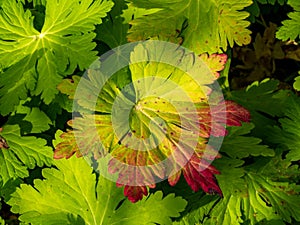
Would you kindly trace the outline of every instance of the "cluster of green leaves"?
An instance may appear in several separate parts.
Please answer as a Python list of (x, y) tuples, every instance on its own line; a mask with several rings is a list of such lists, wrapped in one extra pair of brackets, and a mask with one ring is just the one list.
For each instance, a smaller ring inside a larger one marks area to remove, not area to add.
[[(273, 225), (292, 223), (300, 219), (298, 213), (300, 209), (299, 198), (300, 187), (299, 182), (299, 167), (298, 163), (299, 159), (299, 143), (298, 138), (300, 125), (298, 115), (300, 109), (299, 98), (290, 91), (278, 89), (279, 82), (275, 80), (266, 80), (260, 83), (254, 83), (244, 91), (236, 91), (228, 92), (228, 98), (233, 99), (249, 109), (252, 116), (252, 123), (237, 127), (229, 127), (229, 134), (225, 139), (221, 149), (222, 157), (214, 162), (217, 168), (221, 168), (222, 175), (216, 176), (224, 195), (224, 199), (216, 199), (215, 197), (199, 196), (199, 203), (188, 205), (189, 212), (173, 224), (237, 224), (275, 224)], [(191, 193), (184, 197), (188, 199), (195, 194)], [(269, 107), (275, 103), (278, 107)]]
[[(157, 186), (149, 196), (134, 204), (125, 199), (122, 190), (91, 169), (84, 159), (74, 157), (58, 160), (53, 160), (53, 147), (63, 142), (59, 136), (63, 130), (72, 110), (72, 101), (64, 94), (73, 89), (74, 83), (69, 82), (69, 90), (63, 79), (71, 75), (78, 80), (83, 72), (97, 58), (97, 54), (131, 41), (143, 40), (151, 38), (179, 43), (198, 54), (223, 52), (231, 48), (234, 44), (241, 45), (251, 42), (248, 16), (256, 17), (260, 15), (259, 4), (269, 4), (290, 5), (293, 10), (277, 33), (277, 39), (299, 41), (300, 5), (298, 0), (212, 0), (204, 1), (192, 0), (186, 1), (132, 0), (128, 1), (92, 0), (0, 0), (0, 91), (1, 137), (7, 142), (9, 149), (4, 148), (0, 143), (0, 195), (3, 203), (9, 204), (13, 213), (20, 214), (19, 220), (24, 224), (173, 224), (242, 224), (261, 225), (265, 224), (278, 225), (299, 222), (300, 200), (300, 176), (299, 172), (300, 148), (299, 136), (300, 124), (300, 100), (292, 91), (280, 90), (278, 80), (268, 80), (254, 83), (245, 90), (239, 91), (227, 91), (226, 98), (236, 101), (251, 112), (252, 119), (250, 124), (228, 128), (228, 132), (221, 149), (222, 158), (216, 160), (214, 164), (222, 174), (216, 176), (223, 193), (223, 198), (207, 195), (201, 192), (193, 193), (182, 180), (172, 189), (163, 183)], [(294, 87), (299, 90), (298, 77)], [(6, 224), (5, 220), (0, 217), (0, 224)], [(227, 69), (222, 77), (228, 78)], [(57, 86), (66, 88), (60, 92)]]
[(284, 21), (282, 21), (283, 26), (279, 29), (276, 35), (277, 38), (284, 41), (290, 39), (290, 40), (294, 40), (300, 36), (300, 24), (299, 26), (300, 18), (300, 5), (299, 1), (295, 0), (288, 0), (288, 4), (292, 7), (294, 11), (288, 14), (289, 19)]

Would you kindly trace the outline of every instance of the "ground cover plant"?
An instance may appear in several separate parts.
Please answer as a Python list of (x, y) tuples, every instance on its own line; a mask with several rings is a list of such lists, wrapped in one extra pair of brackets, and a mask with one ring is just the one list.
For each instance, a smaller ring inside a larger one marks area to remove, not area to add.
[(66, 0), (0, 0), (0, 224), (18, 224), (51, 225), (62, 224), (119, 225), (164, 224), (271, 225), (300, 224), (300, 100), (299, 96), (300, 86), (300, 2), (295, 0)]

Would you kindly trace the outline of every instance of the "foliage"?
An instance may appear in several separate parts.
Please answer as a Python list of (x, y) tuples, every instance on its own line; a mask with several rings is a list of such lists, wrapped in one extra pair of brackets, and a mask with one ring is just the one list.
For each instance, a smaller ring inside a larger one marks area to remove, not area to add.
[[(206, 83), (213, 83), (218, 76), (218, 70), (223, 69), (224, 55), (200, 56), (206, 64), (210, 66), (213, 74), (205, 79), (204, 86), (199, 87), (187, 74), (164, 63), (157, 63), (151, 62), (151, 44), (137, 46), (131, 54), (131, 60), (144, 54), (145, 50), (149, 51), (147, 57), (149, 62), (136, 63), (129, 66), (130, 78), (127, 70), (119, 74), (118, 84), (114, 75), (102, 89), (94, 110), (99, 114), (94, 117), (87, 113), (78, 118), (74, 118), (69, 124), (73, 129), (61, 135), (62, 140), (56, 147), (55, 158), (70, 157), (74, 152), (78, 156), (87, 154), (92, 150), (95, 157), (104, 157), (109, 153), (113, 157), (108, 166), (112, 173), (118, 172), (118, 178), (117, 183), (125, 185), (125, 195), (134, 202), (141, 199), (141, 192), (147, 194), (144, 188), (133, 192), (128, 191), (128, 181), (144, 186), (155, 187), (155, 176), (168, 178), (170, 185), (175, 186), (182, 172), (178, 170), (174, 175), (170, 176), (168, 170), (173, 171), (183, 167), (182, 171), (186, 180), (194, 191), (198, 191), (200, 187), (207, 192), (222, 194), (214, 180), (213, 174), (219, 173), (214, 168), (209, 166), (204, 171), (200, 170), (205, 164), (203, 155), (208, 151), (213, 151), (212, 147), (205, 145), (206, 138), (212, 136), (224, 136), (224, 127), (211, 128), (219, 124), (211, 124), (211, 114), (217, 114), (223, 111), (227, 114), (227, 125), (239, 126), (241, 121), (249, 121), (249, 113), (238, 105), (232, 102), (225, 102), (227, 109), (218, 108), (212, 109), (208, 107), (208, 100), (205, 96), (207, 90)], [(172, 153), (175, 160), (170, 160), (170, 164), (155, 167), (149, 170), (137, 169), (132, 170), (120, 165), (120, 161), (127, 165), (133, 165), (143, 167), (150, 166), (169, 158)], [(58, 88), (73, 98), (78, 78), (74, 77), (71, 86), (69, 80), (63, 82)], [(197, 143), (189, 141), (193, 136), (192, 132), (185, 133), (185, 129), (194, 126), (194, 120), (198, 118), (200, 126), (200, 132)], [(87, 79), (83, 78), (81, 82), (85, 82), (86, 87), (96, 86), (93, 82), (102, 74), (90, 68)], [(176, 85), (180, 86), (196, 106), (196, 118), (192, 116), (193, 108), (187, 109), (191, 106), (186, 98), (177, 98), (180, 93)], [(139, 144), (143, 147), (143, 151), (138, 151), (134, 148), (136, 140), (131, 136), (136, 136), (142, 139), (149, 138), (151, 143), (147, 144), (146, 140)], [(113, 103), (117, 111), (125, 110), (122, 114), (126, 114), (125, 108), (129, 109), (130, 122), (129, 127), (126, 123), (127, 119), (118, 114), (114, 115)], [(189, 154), (192, 147), (197, 149), (185, 166), (181, 161), (177, 159)], [(199, 70), (199, 74), (205, 74), (205, 69), (194, 63), (188, 64), (188, 71)], [(125, 86), (126, 82), (132, 80), (133, 85), (128, 92), (122, 92), (122, 87), (118, 87), (119, 82)], [(113, 130), (126, 128), (122, 133), (123, 139), (121, 143)], [(87, 101), (78, 101), (79, 106), (93, 110), (92, 104), (87, 104)], [(190, 55), (182, 56), (178, 52), (169, 50), (175, 55), (181, 56), (184, 63)], [(74, 145), (77, 137), (82, 137), (83, 145)], [(163, 135), (163, 131), (167, 135), (156, 148), (155, 144)], [(114, 117), (118, 117), (117, 122), (117, 128), (112, 126)], [(102, 146), (96, 146), (100, 136)], [(92, 143), (88, 140), (94, 132)], [(82, 93), (88, 96), (92, 95), (95, 91), (91, 93)], [(176, 153), (175, 142), (180, 151)], [(180, 135), (185, 136), (185, 140), (180, 139)], [(157, 119), (162, 120), (158, 126)], [(154, 123), (152, 129), (148, 124)], [(152, 75), (155, 70), (156, 76)], [(184, 115), (184, 122), (181, 121)]]
[(295, 79), (295, 81), (293, 85), (294, 89), (298, 91), (300, 91), (300, 76), (297, 76)]
[(3, 72), (1, 75), (1, 81), (0, 103), (5, 106), (0, 109), (2, 115), (6, 115), (13, 110), (15, 106), (19, 104), (19, 99), (26, 99), (28, 90), (33, 95), (40, 95), (47, 105), (54, 99), (57, 92), (56, 86), (62, 79), (65, 76), (73, 73), (77, 66), (81, 69), (85, 69), (96, 59), (95, 45), (92, 41), (96, 34), (92, 32), (96, 24), (102, 23), (101, 18), (106, 16), (106, 12), (110, 10), (113, 4), (109, 1), (73, 1), (46, 1), (44, 22), (40, 31), (34, 27), (34, 19), (32, 13), (28, 10), (24, 10), (24, 6), (21, 2), (13, 1), (5, 1), (1, 6), (1, 16), (0, 51), (1, 68)]
[[(298, 0), (175, 0), (0, 0), (0, 224), (81, 224), (161, 224), (188, 225), (192, 224), (243, 225), (280, 225), (300, 223), (300, 149), (300, 105), (299, 92), (300, 50), (299, 43), (300, 5)], [(125, 62), (129, 64), (108, 77), (104, 72), (112, 54), (118, 57), (108, 66), (111, 70)], [(177, 44), (153, 48), (155, 41), (164, 41)], [(130, 43), (130, 47), (125, 48), (125, 53), (118, 47)], [(166, 160), (168, 164), (158, 164)], [(223, 91), (224, 97), (219, 95)]]
[(1, 182), (5, 183), (11, 179), (15, 179), (19, 177), (23, 178), (29, 175), (28, 173), (28, 169), (33, 169), (36, 165), (40, 167), (44, 165), (49, 166), (52, 164), (53, 153), (51, 148), (46, 146), (46, 141), (43, 139), (30, 136), (20, 136), (20, 129), (18, 125), (7, 125), (2, 128), (1, 136), (7, 141), (7, 149), (5, 148), (0, 152), (1, 156), (1, 172), (0, 174), (1, 178)]
[[(96, 174), (92, 173), (92, 169), (86, 161), (82, 158), (73, 157), (68, 160), (59, 160), (54, 163), (57, 169), (51, 168), (43, 170), (43, 176), (46, 180), (34, 180), (34, 187), (23, 183), (20, 188), (14, 193), (9, 201), (13, 212), (22, 214), (20, 220), (27, 223), (34, 224), (73, 224), (73, 220), (80, 224), (153, 224), (158, 223), (163, 224), (167, 224), (171, 222), (170, 217), (176, 217), (184, 208), (186, 204), (185, 200), (171, 194), (163, 198), (162, 192), (158, 192), (135, 204), (134, 204), (123, 198), (122, 190), (116, 188), (114, 183), (102, 177), (96, 178)], [(139, 214), (139, 220), (135, 219)], [(35, 202), (39, 202), (38, 206)]]
[(300, 19), (300, 5), (299, 1), (295, 0), (288, 0), (288, 4), (294, 9), (294, 12), (289, 13), (289, 15), (288, 15), (290, 19), (282, 22), (283, 25), (279, 30), (276, 35), (277, 38), (282, 40), (286, 40), (291, 39), (289, 40), (294, 40), (299, 37), (300, 33), (299, 31), (300, 29), (299, 23)]
[(235, 42), (239, 45), (248, 44), (250, 41), (250, 31), (246, 28), (250, 23), (244, 19), (250, 15), (242, 10), (253, 3), (249, 0), (235, 1), (222, 0), (214, 1), (209, 0), (204, 2), (195, 0), (187, 2), (183, 0), (179, 1), (180, 2), (171, 0), (162, 2), (155, 0), (148, 1), (144, 0), (130, 0), (134, 5), (140, 8), (151, 9), (151, 8), (160, 9), (158, 12), (149, 14), (131, 21), (132, 26), (128, 36), (129, 40), (141, 40), (156, 36), (167, 38), (178, 36), (177, 30), (183, 38), (183, 46), (188, 48), (199, 54), (205, 52), (212, 53), (219, 52), (219, 49), (227, 49), (228, 43), (231, 48)]

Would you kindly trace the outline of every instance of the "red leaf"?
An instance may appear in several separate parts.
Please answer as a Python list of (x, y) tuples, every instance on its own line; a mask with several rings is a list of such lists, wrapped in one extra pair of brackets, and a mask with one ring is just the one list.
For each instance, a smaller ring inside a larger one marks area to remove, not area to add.
[(203, 159), (199, 158), (195, 154), (183, 169), (183, 174), (188, 184), (192, 189), (192, 190), (196, 192), (197, 191), (201, 188), (204, 192), (212, 194), (216, 193), (222, 197), (222, 192), (218, 185), (215, 176), (214, 178), (214, 174), (219, 174), (219, 171), (211, 165), (210, 165)]
[(168, 182), (171, 186), (175, 186), (179, 180), (181, 175), (181, 170), (178, 171), (174, 174), (172, 176), (168, 177)]
[(229, 126), (241, 126), (241, 122), (250, 122), (250, 115), (249, 111), (244, 108), (236, 103), (232, 101), (227, 100), (226, 102), (225, 100), (226, 108), (226, 113), (227, 119), (226, 124)]
[(118, 178), (117, 183), (121, 185), (127, 185), (131, 184), (133, 186), (146, 186), (146, 185), (153, 188), (155, 187), (155, 181), (154, 176), (152, 172), (149, 168), (142, 166), (135, 166), (129, 165), (118, 160), (113, 158), (109, 162), (108, 167), (108, 171), (113, 174), (114, 173), (118, 173)]
[(202, 104), (198, 108), (199, 119), (200, 127), (200, 136), (207, 138), (211, 136), (215, 136), (217, 137), (221, 136), (225, 136), (227, 133), (225, 125), (232, 126), (241, 126), (241, 122), (250, 122), (250, 113), (246, 109), (234, 102), (226, 100), (225, 102), (221, 102), (218, 104), (210, 106)]
[(134, 203), (142, 199), (143, 197), (148, 195), (148, 192), (146, 186), (130, 186), (126, 185), (124, 189), (124, 194), (128, 199), (130, 201), (133, 203)]

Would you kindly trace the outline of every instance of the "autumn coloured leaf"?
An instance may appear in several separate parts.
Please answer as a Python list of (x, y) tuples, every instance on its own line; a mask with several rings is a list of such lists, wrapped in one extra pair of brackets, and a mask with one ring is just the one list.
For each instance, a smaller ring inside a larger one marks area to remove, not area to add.
[(146, 187), (144, 186), (132, 186), (126, 185), (124, 189), (124, 196), (128, 197), (128, 200), (134, 203), (140, 200), (142, 200), (143, 197), (148, 195), (148, 191)]
[(220, 74), (219, 75), (219, 71), (222, 71), (224, 68), (224, 66), (227, 61), (227, 55), (225, 54), (213, 54), (209, 55), (205, 53), (199, 56), (208, 66), (212, 71), (216, 78), (219, 78)]
[(192, 189), (194, 191), (198, 191), (200, 188), (207, 193), (214, 194), (216, 193), (221, 196), (223, 195), (221, 190), (217, 183), (216, 178), (213, 176), (220, 173), (217, 169), (207, 163), (204, 162), (206, 161), (200, 158), (196, 156), (198, 155), (193, 155), (193, 156), (183, 169), (183, 174), (187, 182)]
[(231, 126), (241, 126), (241, 122), (250, 122), (250, 113), (244, 108), (236, 103), (232, 101), (226, 100), (223, 104), (221, 103), (217, 105), (207, 105), (203, 104), (199, 105), (198, 110), (199, 115), (200, 119), (200, 124), (201, 130), (200, 135), (207, 138), (211, 135), (218, 137), (221, 136), (225, 136), (227, 133), (226, 129), (224, 125)]
[[(131, 202), (136, 202), (149, 193), (146, 187), (155, 188), (157, 182), (168, 178), (171, 185), (176, 185), (182, 173), (194, 192), (202, 189), (207, 193), (223, 195), (213, 175), (220, 173), (209, 164), (218, 156), (217, 149), (206, 144), (210, 136), (221, 137), (226, 135), (226, 125), (235, 126), (240, 126), (242, 122), (249, 122), (250, 118), (248, 111), (232, 101), (216, 100), (220, 97), (211, 97), (218, 92), (212, 85), (218, 77), (217, 73), (223, 68), (226, 61), (225, 55), (202, 56), (195, 61), (191, 54), (182, 55), (177, 47), (166, 48), (163, 44), (165, 52), (158, 48), (152, 48), (152, 42), (137, 45), (129, 55), (132, 62), (129, 66), (129, 71), (125, 69), (107, 79), (100, 92), (98, 86), (104, 78), (100, 68), (105, 65), (105, 61), (93, 69), (89, 69), (86, 76), (79, 81), (78, 77), (63, 81), (58, 88), (76, 102), (78, 108), (82, 107), (81, 117), (76, 117), (67, 123), (72, 129), (58, 135), (55, 147), (54, 158), (68, 158), (74, 154), (81, 156), (92, 155), (96, 158), (109, 157), (107, 166), (109, 173), (118, 175), (115, 181), (118, 187), (124, 186), (124, 194)], [(174, 56), (177, 67), (169, 63), (163, 63), (170, 55)], [(153, 56), (159, 56), (162, 62), (151, 60)], [(140, 61), (140, 58), (145, 56), (149, 61)], [(185, 68), (186, 72), (178, 68)], [(118, 85), (121, 80), (122, 86)]]

